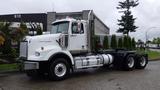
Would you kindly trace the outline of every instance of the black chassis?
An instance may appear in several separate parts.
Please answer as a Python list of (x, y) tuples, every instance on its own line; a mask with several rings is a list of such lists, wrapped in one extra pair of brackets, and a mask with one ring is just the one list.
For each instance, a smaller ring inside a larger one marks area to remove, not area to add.
[(136, 63), (138, 59), (139, 60), (140, 57), (143, 56), (147, 59), (148, 62), (148, 55), (146, 54), (140, 54), (135, 51), (122, 49), (115, 49), (113, 50), (105, 50), (99, 51), (99, 53), (104, 54), (111, 54), (112, 55), (114, 60), (113, 63), (114, 67), (117, 69), (122, 69), (124, 64), (125, 59), (126, 61), (127, 56), (132, 54), (134, 57)]

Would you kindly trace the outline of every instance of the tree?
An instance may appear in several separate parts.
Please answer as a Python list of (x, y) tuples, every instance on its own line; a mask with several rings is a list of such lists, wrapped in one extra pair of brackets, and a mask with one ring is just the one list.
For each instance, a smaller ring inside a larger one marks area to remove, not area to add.
[(125, 35), (123, 39), (123, 44), (125, 49), (128, 49), (128, 37)]
[(28, 33), (28, 29), (26, 24), (22, 22), (20, 24), (19, 30), (20, 30), (19, 34), (20, 36), (19, 41), (21, 41)]
[(136, 43), (134, 38), (132, 38), (132, 48), (133, 50), (136, 49)]
[(100, 37), (98, 36), (94, 36), (94, 42), (93, 49), (96, 53), (99, 49), (100, 50), (101, 47), (100, 42)]
[[(5, 39), (3, 34), (4, 33), (0, 31), (0, 46), (4, 45)], [(0, 25), (0, 27), (1, 27), (1, 26)]]
[(133, 17), (132, 13), (130, 9), (139, 5), (138, 0), (134, 1), (136, 0), (127, 0), (119, 2), (117, 9), (118, 9), (122, 10), (119, 12), (124, 14), (122, 15), (120, 20), (118, 20), (119, 23), (117, 24), (121, 27), (117, 30), (117, 32), (125, 34), (127, 34), (128, 37), (130, 31), (131, 32), (135, 32), (138, 27), (134, 25), (136, 18), (133, 18)]
[(112, 49), (116, 49), (117, 48), (117, 44), (116, 35), (112, 35), (111, 40), (111, 47)]
[(36, 32), (37, 30), (37, 35), (42, 35), (43, 33), (43, 32), (40, 25), (37, 25)]
[(5, 41), (3, 44), (1, 48), (3, 54), (10, 54), (12, 50), (11, 45), (11, 41), (12, 37), (11, 39), (11, 33), (10, 35), (11, 29), (8, 27), (12, 24), (9, 22), (0, 22), (0, 31), (2, 35), (3, 33), (3, 37)]
[(108, 36), (105, 36), (103, 42), (103, 47), (104, 49), (108, 49), (109, 47)]
[(19, 28), (16, 28), (16, 30), (12, 30), (11, 32), (12, 40), (19, 43), (19, 42), (23, 40), (24, 37), (28, 34), (28, 30), (26, 24), (22, 22), (21, 21), (20, 26)]
[(0, 36), (0, 46), (4, 44), (5, 40), (3, 36), (1, 34)]
[(11, 33), (12, 41), (19, 43), (17, 45), (18, 48), (16, 49), (18, 53), (19, 51), (20, 43), (24, 38), (27, 34), (28, 36), (28, 29), (26, 24), (22, 22), (21, 21), (20, 26), (19, 28), (16, 28), (16, 30), (12, 30)]
[(118, 43), (118, 48), (123, 48), (123, 42), (122, 38), (119, 38)]
[(157, 44), (157, 47), (160, 47), (160, 37), (156, 37), (158, 38), (154, 38), (152, 42), (154, 43), (152, 44)]
[(132, 47), (132, 41), (131, 37), (128, 36), (128, 49), (130, 49), (131, 51)]
[(140, 39), (139, 39), (137, 43), (138, 47), (141, 49), (145, 49), (144, 46), (145, 45), (143, 41)]

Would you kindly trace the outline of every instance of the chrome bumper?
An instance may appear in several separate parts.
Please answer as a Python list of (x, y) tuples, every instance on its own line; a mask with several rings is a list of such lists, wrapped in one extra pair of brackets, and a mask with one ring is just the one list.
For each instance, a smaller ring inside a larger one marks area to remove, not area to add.
[(30, 70), (39, 69), (39, 62), (33, 62), (25, 61), (24, 64), (24, 70)]

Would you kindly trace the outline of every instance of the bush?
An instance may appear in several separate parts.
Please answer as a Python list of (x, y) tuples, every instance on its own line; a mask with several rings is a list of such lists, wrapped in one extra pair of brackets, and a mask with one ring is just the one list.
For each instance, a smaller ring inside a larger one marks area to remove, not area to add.
[(124, 43), (123, 41), (124, 47), (125, 49), (134, 50), (136, 46), (136, 44), (135, 39), (128, 36), (124, 36)]
[(132, 48), (132, 42), (131, 37), (128, 36), (128, 49), (131, 50)]
[(126, 37), (125, 35), (123, 40), (124, 40), (123, 44), (125, 49), (128, 49), (128, 40), (127, 36)]
[(136, 48), (136, 43), (134, 38), (132, 38), (132, 49), (135, 50)]
[(0, 36), (0, 46), (4, 44), (5, 40), (5, 39), (1, 34)]
[(18, 57), (18, 55), (16, 49), (12, 48), (11, 51), (10, 57), (14, 58)]
[(108, 36), (105, 36), (103, 42), (103, 47), (104, 49), (108, 49), (109, 47)]
[(128, 36), (124, 36), (124, 40), (123, 44), (125, 49), (129, 49), (130, 47), (129, 41), (130, 43)]
[(39, 24), (36, 29), (37, 33), (37, 35), (42, 35), (43, 33), (42, 29), (41, 28)]
[(119, 38), (118, 43), (118, 48), (123, 48), (123, 42), (122, 38)]
[(98, 50), (100, 50), (101, 47), (100, 42), (100, 37), (98, 36), (94, 36), (94, 43), (93, 48), (96, 53)]
[(3, 46), (2, 44), (2, 53), (5, 54), (10, 54), (12, 50), (11, 45), (11, 40), (10, 39), (6, 39), (6, 41), (5, 41)]
[(112, 49), (116, 49), (117, 48), (117, 44), (116, 35), (112, 35), (111, 40), (111, 47)]

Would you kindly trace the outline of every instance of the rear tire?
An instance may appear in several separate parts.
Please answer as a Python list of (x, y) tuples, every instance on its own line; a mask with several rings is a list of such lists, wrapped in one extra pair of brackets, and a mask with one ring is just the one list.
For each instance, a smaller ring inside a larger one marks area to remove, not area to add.
[(51, 63), (49, 67), (49, 73), (48, 71), (49, 79), (52, 80), (57, 80), (55, 81), (59, 80), (57, 81), (62, 80), (66, 79), (69, 75), (70, 73), (70, 66), (66, 59), (62, 58), (56, 58), (58, 59), (54, 59), (56, 60), (52, 62)]
[(142, 55), (138, 57), (136, 63), (136, 68), (139, 69), (144, 69), (148, 63), (148, 59), (144, 56)]
[(123, 69), (129, 71), (134, 69), (135, 67), (135, 60), (134, 55), (131, 54), (127, 56), (123, 64)]

